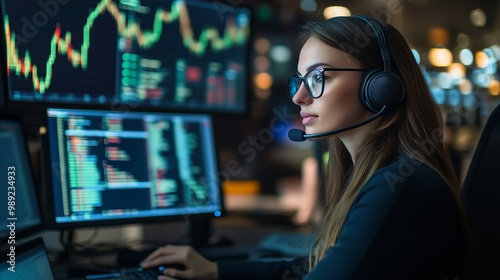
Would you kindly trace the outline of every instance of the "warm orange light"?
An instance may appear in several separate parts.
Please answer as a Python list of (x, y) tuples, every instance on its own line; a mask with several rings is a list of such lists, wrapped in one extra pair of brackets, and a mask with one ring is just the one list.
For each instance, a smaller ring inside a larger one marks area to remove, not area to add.
[(459, 82), (459, 90), (462, 94), (467, 95), (471, 93), (473, 88), (472, 84), (468, 79), (464, 79)]
[(484, 68), (488, 66), (489, 62), (489, 58), (485, 52), (481, 51), (477, 51), (475, 54), (475, 59), (477, 67), (482, 68)]
[(252, 195), (257, 194), (260, 192), (261, 186), (259, 181), (255, 180), (228, 180), (223, 182), (223, 186), (222, 187), (224, 194), (229, 195)]
[(270, 89), (273, 83), (273, 79), (271, 75), (269, 73), (263, 72), (261, 73), (259, 73), (254, 76), (254, 82), (255, 86), (259, 89), (265, 90)]
[(490, 81), (488, 88), (489, 93), (493, 96), (499, 96), (500, 94), (500, 82), (496, 80), (491, 80), (493, 81)]
[(443, 47), (435, 47), (437, 48), (432, 48), (429, 52), (429, 53), (428, 57), (431, 64), (438, 67), (446, 67), (450, 66), (453, 60), (453, 57), (451, 52), (447, 49)]
[(453, 79), (461, 79), (465, 77), (465, 72), (466, 70), (464, 65), (460, 63), (452, 63), (448, 68), (448, 72)]
[(443, 28), (439, 27), (437, 27), (429, 30), (428, 35), (428, 37), (430, 44), (434, 46), (439, 45), (447, 45), (449, 41), (449, 34), (447, 30)]
[(343, 6), (329, 6), (324, 9), (323, 14), (325, 18), (326, 19), (327, 19), (340, 16), (350, 16), (351, 14), (350, 10), (347, 8)]
[(47, 128), (44, 126), (40, 126), (39, 129), (39, 135), (45, 135), (47, 132)]

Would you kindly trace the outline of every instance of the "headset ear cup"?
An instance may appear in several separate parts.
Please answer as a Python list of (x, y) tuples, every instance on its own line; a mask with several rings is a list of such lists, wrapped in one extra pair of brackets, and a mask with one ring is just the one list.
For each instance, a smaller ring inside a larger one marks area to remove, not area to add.
[(378, 113), (385, 105), (387, 110), (390, 110), (398, 105), (404, 97), (405, 92), (405, 88), (401, 78), (393, 72), (385, 72), (379, 68), (375, 68), (366, 73), (362, 81), (360, 88), (360, 102), (365, 108), (373, 113)]

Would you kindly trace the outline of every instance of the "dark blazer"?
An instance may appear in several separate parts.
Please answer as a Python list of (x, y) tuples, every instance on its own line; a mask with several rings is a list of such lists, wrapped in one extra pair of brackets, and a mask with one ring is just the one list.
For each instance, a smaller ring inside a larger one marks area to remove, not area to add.
[(346, 280), (351, 279), (385, 280), (422, 279), (429, 280), (436, 279), (443, 280), (450, 276), (457, 262), (457, 255), (463, 253), (462, 230), (457, 206), (451, 191), (443, 180), (435, 171), (418, 161), (407, 157), (401, 157), (396, 161), (378, 170), (361, 189), (351, 208), (340, 235), (335, 245), (328, 250), (324, 258), (308, 273), (308, 258), (298, 258), (292, 261), (270, 262), (218, 262), (220, 279), (305, 279), (309, 280), (324, 279)]

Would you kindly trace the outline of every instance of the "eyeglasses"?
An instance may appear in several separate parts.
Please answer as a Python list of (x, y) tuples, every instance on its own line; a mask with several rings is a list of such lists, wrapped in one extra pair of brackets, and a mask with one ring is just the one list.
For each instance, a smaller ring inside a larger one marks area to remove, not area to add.
[(300, 74), (293, 75), (289, 77), (288, 84), (290, 96), (293, 98), (298, 91), (303, 81), (307, 92), (311, 97), (315, 99), (321, 97), (323, 93), (324, 89), (325, 81), (325, 71), (366, 71), (365, 69), (347, 68), (317, 68), (307, 72), (304, 76), (300, 76)]

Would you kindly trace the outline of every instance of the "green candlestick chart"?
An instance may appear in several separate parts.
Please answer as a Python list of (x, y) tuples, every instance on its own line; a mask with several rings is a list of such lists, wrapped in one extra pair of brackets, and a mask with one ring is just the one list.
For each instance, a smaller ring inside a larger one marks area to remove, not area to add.
[[(228, 19), (225, 28), (222, 34), (215, 28), (209, 26), (203, 28), (197, 36), (194, 34), (187, 5), (184, 1), (173, 1), (168, 11), (161, 8), (156, 9), (152, 27), (148, 29), (142, 26), (132, 18), (127, 18), (126, 13), (121, 11), (115, 2), (110, 0), (101, 0), (90, 12), (83, 27), (83, 36), (81, 46), (73, 46), (72, 32), (68, 31), (63, 34), (61, 23), (57, 23), (50, 42), (50, 46), (47, 46), (48, 53), (46, 63), (38, 65), (32, 62), (29, 50), (25, 50), (23, 55), (16, 46), (16, 33), (11, 30), (8, 15), (4, 19), (4, 23), (7, 46), (7, 71), (9, 75), (15, 75), (27, 79), (31, 78), (33, 89), (41, 94), (45, 93), (51, 84), (53, 66), (57, 59), (65, 57), (72, 67), (86, 70), (89, 62), (89, 50), (91, 46), (91, 31), (97, 18), (108, 12), (116, 23), (118, 35), (135, 40), (141, 49), (149, 49), (156, 45), (160, 39), (166, 24), (178, 23), (183, 46), (196, 56), (203, 56), (209, 48), (214, 52), (221, 52), (232, 48), (237, 45), (245, 44), (249, 36), (249, 24), (238, 26), (234, 19)], [(45, 74), (39, 75), (39, 68), (45, 68)]]

